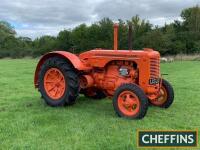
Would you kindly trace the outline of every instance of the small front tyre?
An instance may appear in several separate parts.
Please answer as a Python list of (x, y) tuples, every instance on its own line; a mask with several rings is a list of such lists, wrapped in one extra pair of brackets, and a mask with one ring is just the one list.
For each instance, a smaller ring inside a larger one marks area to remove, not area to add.
[(163, 79), (162, 80), (162, 85), (160, 91), (159, 97), (157, 99), (150, 101), (152, 105), (157, 106), (163, 108), (169, 108), (173, 102), (174, 100), (174, 92), (173, 88), (169, 82), (167, 80)]
[(130, 119), (142, 119), (145, 115), (147, 111), (148, 107), (148, 100), (145, 94), (142, 89), (138, 86), (134, 84), (124, 84), (120, 86), (116, 91), (113, 98), (113, 106), (115, 111), (118, 116)]

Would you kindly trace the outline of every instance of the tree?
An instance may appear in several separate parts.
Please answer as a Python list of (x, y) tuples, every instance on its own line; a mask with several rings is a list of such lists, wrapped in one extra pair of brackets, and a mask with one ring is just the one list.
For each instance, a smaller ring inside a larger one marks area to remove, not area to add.
[(14, 37), (16, 33), (14, 29), (9, 23), (4, 21), (0, 21), (0, 47), (1, 49), (5, 41), (5, 39), (11, 36)]
[(122, 20), (120, 19), (118, 20), (119, 24), (118, 22), (119, 26), (119, 32), (118, 35), (119, 33), (118, 41), (119, 39), (118, 45), (119, 49), (128, 49), (128, 24)]
[(199, 32), (200, 32), (200, 8), (197, 4), (197, 6), (190, 8), (184, 9), (181, 14), (181, 16), (183, 20), (183, 25), (188, 31)]
[(52, 51), (56, 49), (56, 38), (52, 36), (42, 36), (42, 37), (35, 39), (33, 43), (33, 46), (35, 50), (33, 54), (35, 56), (42, 55), (48, 52)]
[(74, 48), (76, 53), (83, 51), (88, 49), (88, 43), (89, 41), (87, 39), (87, 28), (86, 24), (82, 24), (78, 26), (74, 29), (72, 31), (71, 35), (73, 47)]
[[(176, 34), (176, 38), (175, 43), (179, 44), (177, 46), (173, 46), (173, 48), (175, 48), (178, 53), (188, 53), (186, 54), (197, 52), (199, 48), (198, 47), (198, 41), (200, 41), (200, 9), (198, 5), (197, 6), (185, 9), (181, 12), (181, 16), (183, 20), (182, 22), (180, 21), (175, 21), (174, 26), (174, 27)], [(182, 51), (181, 49), (182, 47)]]
[(109, 49), (113, 49), (113, 21), (111, 19), (107, 18), (104, 18), (98, 22), (100, 32), (99, 30), (99, 32), (98, 36), (99, 40), (98, 45), (99, 47)]
[(133, 16), (131, 20), (132, 21), (128, 21), (127, 24), (131, 23), (133, 27), (133, 46), (135, 49), (139, 49), (143, 48), (143, 44), (144, 45), (142, 41), (141, 42), (141, 37), (143, 37), (146, 33), (151, 31), (152, 30), (152, 26), (149, 22), (144, 20), (145, 19), (139, 19), (141, 18), (137, 15), (135, 16)]
[(71, 32), (67, 30), (62, 30), (64, 31), (60, 31), (58, 35), (56, 41), (57, 39), (57, 46), (55, 46), (59, 49), (68, 51), (72, 48), (73, 44), (72, 41)]

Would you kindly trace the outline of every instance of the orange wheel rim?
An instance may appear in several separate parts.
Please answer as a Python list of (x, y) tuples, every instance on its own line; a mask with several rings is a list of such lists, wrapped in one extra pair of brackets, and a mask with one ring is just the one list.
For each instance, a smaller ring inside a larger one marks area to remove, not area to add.
[(129, 116), (133, 116), (137, 114), (139, 112), (140, 108), (140, 102), (138, 97), (133, 93), (129, 91), (123, 91), (118, 97), (118, 107), (119, 109), (124, 115)]
[(45, 73), (44, 80), (44, 88), (48, 96), (54, 100), (57, 100), (61, 98), (64, 94), (66, 86), (66, 82), (63, 74), (59, 69), (55, 68), (51, 68)]
[(167, 101), (167, 92), (164, 86), (162, 86), (160, 90), (160, 92), (159, 97), (155, 100), (152, 101), (153, 104), (159, 106), (163, 104)]

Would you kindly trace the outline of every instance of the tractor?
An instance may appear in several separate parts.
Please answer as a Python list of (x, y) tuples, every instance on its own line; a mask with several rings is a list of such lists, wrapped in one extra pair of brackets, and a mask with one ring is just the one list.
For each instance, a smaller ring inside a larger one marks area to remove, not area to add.
[[(174, 92), (170, 83), (161, 77), (160, 68), (160, 53), (150, 48), (145, 48), (142, 50), (133, 50), (130, 48), (127, 50), (118, 50), (118, 31), (119, 25), (115, 23), (113, 27), (114, 29), (114, 49), (112, 50), (98, 48), (77, 54), (75, 54), (65, 51), (56, 51), (50, 52), (42, 56), (37, 65), (35, 73), (34, 82), (35, 88), (37, 88), (41, 94), (42, 97), (47, 104), (51, 106), (60, 106), (73, 105), (80, 93), (89, 98), (95, 99), (112, 98), (112, 103), (115, 111), (118, 116), (130, 119), (141, 119), (146, 115), (149, 104), (163, 108), (168, 108), (173, 103), (174, 97)], [(129, 41), (131, 41), (130, 36), (129, 37)], [(130, 32), (133, 31), (129, 29)]]

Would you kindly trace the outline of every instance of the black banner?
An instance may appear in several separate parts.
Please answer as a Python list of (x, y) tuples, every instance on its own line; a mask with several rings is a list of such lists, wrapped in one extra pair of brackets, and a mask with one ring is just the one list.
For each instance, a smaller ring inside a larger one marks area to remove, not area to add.
[(175, 147), (175, 148), (182, 147), (197, 147), (198, 140), (198, 135), (197, 130), (187, 131), (178, 131), (180, 130), (174, 131), (156, 131), (138, 130), (137, 133), (137, 137), (138, 147)]

